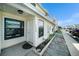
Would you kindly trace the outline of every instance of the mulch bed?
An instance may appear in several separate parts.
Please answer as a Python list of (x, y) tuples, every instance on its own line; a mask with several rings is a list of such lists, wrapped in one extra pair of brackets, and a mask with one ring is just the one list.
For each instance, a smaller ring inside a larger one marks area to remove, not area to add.
[(36, 50), (39, 49), (41, 49), (37, 52), (41, 52), (42, 50), (52, 38), (55, 34), (50, 34), (52, 35), (49, 35), (48, 39), (41, 44), (37, 47), (36, 46)]

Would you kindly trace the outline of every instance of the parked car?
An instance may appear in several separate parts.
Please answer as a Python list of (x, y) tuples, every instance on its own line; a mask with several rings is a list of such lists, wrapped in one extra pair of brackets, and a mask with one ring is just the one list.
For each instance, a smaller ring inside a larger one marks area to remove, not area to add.
[(75, 36), (79, 37), (79, 29), (74, 29), (76, 30), (71, 31), (71, 33), (74, 37)]
[(74, 39), (79, 42), (79, 29), (74, 29), (76, 30), (72, 30), (71, 33), (72, 34)]

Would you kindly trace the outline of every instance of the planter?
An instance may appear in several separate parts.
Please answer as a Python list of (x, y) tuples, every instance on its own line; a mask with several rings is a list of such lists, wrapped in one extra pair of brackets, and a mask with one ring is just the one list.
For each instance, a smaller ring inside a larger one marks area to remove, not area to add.
[(41, 56), (42, 54), (43, 56), (43, 54), (52, 41), (55, 37), (55, 34), (53, 34), (49, 36), (49, 38), (37, 47), (34, 49), (35, 53), (36, 53)]

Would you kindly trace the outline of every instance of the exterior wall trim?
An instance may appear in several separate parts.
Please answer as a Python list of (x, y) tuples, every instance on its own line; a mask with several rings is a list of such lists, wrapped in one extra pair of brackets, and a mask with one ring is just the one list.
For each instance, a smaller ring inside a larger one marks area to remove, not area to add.
[(30, 4), (26, 3), (23, 4), (26, 6), (36, 13), (44, 18), (48, 21), (54, 24), (52, 20), (52, 19), (49, 18), (40, 13), (35, 7)]
[[(40, 13), (35, 7), (31, 5), (30, 3), (24, 3), (22, 4), (20, 3), (19, 5), (18, 3), (14, 4), (12, 2), (11, 4), (7, 4), (7, 5), (10, 5), (14, 7), (23, 10), (25, 12), (33, 15), (31, 12), (28, 12), (26, 11), (26, 8), (30, 9), (30, 11), (34, 12), (36, 14), (44, 18), (45, 20), (49, 21), (50, 23), (55, 24), (55, 22), (54, 21), (56, 18), (53, 17), (53, 19), (52, 18), (50, 18), (43, 15), (43, 14)], [(26, 6), (26, 8), (25, 7)], [(24, 7), (23, 7), (24, 6)], [(53, 19), (54, 19), (54, 20)]]

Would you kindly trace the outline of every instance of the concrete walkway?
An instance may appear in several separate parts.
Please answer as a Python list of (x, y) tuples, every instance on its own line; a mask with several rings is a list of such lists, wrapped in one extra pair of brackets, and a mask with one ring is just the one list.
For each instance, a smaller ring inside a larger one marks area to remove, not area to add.
[(44, 54), (44, 56), (70, 56), (70, 54), (65, 41), (62, 35), (62, 33), (57, 33), (55, 38), (52, 43), (51, 43), (47, 49)]
[[(47, 56), (70, 56), (70, 54), (67, 47), (64, 39), (63, 38), (62, 34), (61, 33), (57, 33), (55, 38), (52, 42), (48, 47), (44, 54), (42, 55)], [(37, 56), (39, 55), (35, 54), (33, 50), (32, 49), (34, 48), (28, 49), (24, 49), (23, 50), (22, 45), (26, 43), (27, 42), (23, 42), (21, 43), (16, 45), (5, 49), (3, 49), (2, 54), (2, 56)]]

